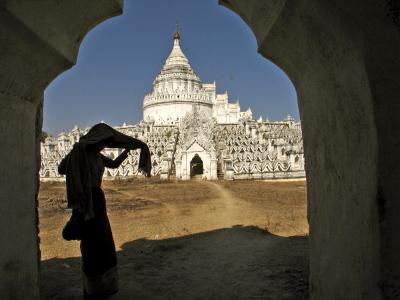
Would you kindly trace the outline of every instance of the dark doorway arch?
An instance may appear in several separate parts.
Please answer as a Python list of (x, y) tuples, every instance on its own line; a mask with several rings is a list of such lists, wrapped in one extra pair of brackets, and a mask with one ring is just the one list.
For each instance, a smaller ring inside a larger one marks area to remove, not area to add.
[(190, 176), (191, 178), (197, 175), (202, 175), (204, 171), (203, 164), (203, 162), (197, 153), (195, 155), (191, 161), (190, 164)]

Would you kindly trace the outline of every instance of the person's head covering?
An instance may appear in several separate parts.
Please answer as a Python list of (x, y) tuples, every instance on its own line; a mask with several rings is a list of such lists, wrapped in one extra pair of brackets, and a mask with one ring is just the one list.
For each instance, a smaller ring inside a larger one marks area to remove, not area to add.
[(143, 142), (137, 139), (124, 134), (116, 130), (110, 126), (104, 123), (100, 123), (95, 125), (88, 131), (86, 135), (82, 136), (79, 141), (79, 144), (83, 146), (97, 144), (101, 142), (105, 142), (106, 147), (113, 148), (124, 148), (130, 150), (140, 149), (141, 150), (139, 162), (139, 169), (143, 171), (147, 176), (150, 176), (151, 170), (151, 161), (150, 152), (147, 145)]
[(150, 176), (151, 170), (151, 155), (148, 147), (144, 142), (124, 134), (103, 123), (100, 123), (93, 126), (85, 135), (80, 138), (79, 142), (74, 144), (73, 148), (66, 158), (66, 170), (65, 168), (68, 206), (79, 211), (85, 215), (85, 219), (90, 219), (94, 217), (93, 206), (91, 192), (91, 181), (90, 170), (86, 150), (87, 146), (94, 145), (104, 142), (106, 147), (117, 148), (124, 148), (131, 150), (140, 149), (139, 169), (143, 171), (146, 176)]

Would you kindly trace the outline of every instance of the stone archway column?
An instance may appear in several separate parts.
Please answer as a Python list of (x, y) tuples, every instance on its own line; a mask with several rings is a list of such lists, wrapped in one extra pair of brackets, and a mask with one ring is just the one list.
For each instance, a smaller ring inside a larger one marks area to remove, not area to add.
[(250, 26), (256, 37), (260, 54), (274, 62), (286, 72), (293, 82), (297, 91), (303, 132), (308, 191), (308, 215), (310, 226), (310, 299), (390, 299), (399, 297), (400, 285), (400, 241), (399, 237), (400, 219), (399, 183), (400, 179), (400, 104), (400, 57), (400, 13), (395, 1), (334, 1), (238, 0), (219, 0), (221, 4), (233, 10)]
[(1, 245), (0, 257), (1, 267), (0, 271), (1, 285), (1, 294), (9, 298), (22, 298), (30, 294), (33, 298), (38, 297), (38, 265), (39, 261), (36, 200), (38, 188), (38, 181), (37, 177), (38, 165), (37, 157), (38, 153), (36, 134), (37, 116), (41, 119), (41, 107), (30, 102), (13, 96), (0, 95), (0, 160), (1, 164), (0, 183), (1, 188), (0, 197), (0, 241)]
[(75, 64), (79, 45), (85, 35), (93, 26), (110, 17), (120, 14), (122, 10), (122, 1), (114, 0), (65, 0), (57, 1), (35, 0), (0, 1), (0, 177), (0, 293), (2, 299), (39, 299), (39, 268), (40, 256), (38, 235), (37, 196), (39, 185), (38, 173), (40, 165), (40, 139), (42, 127), (43, 90), (57, 75)]

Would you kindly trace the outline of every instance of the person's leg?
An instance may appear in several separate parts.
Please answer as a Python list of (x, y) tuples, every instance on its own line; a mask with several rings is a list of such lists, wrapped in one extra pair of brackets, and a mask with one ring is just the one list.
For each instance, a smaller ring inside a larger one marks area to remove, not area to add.
[(87, 299), (92, 299), (95, 294), (97, 299), (101, 299), (108, 295), (115, 294), (118, 290), (118, 273), (115, 246), (108, 217), (106, 212), (104, 195), (101, 190), (93, 190), (92, 196), (94, 202), (95, 218), (87, 222), (85, 236), (81, 242), (81, 248), (83, 268), (83, 281), (85, 292), (92, 297)]

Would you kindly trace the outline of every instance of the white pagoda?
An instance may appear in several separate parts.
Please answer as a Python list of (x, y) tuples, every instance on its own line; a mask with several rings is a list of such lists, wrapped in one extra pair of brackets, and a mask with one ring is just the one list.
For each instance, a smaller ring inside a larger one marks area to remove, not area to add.
[(216, 83), (203, 83), (191, 66), (187, 58), (180, 47), (180, 34), (177, 26), (177, 29), (173, 36), (173, 48), (160, 72), (156, 77), (153, 83), (153, 91), (149, 94), (145, 96), (143, 106), (143, 121), (153, 122), (157, 125), (178, 124), (182, 118), (192, 111), (194, 106), (196, 106), (197, 111), (210, 119), (214, 117), (218, 123), (224, 124), (237, 123), (241, 115), (239, 102), (233, 103), (228, 103), (228, 93), (220, 94), (216, 94)]
[[(189, 180), (195, 177), (209, 180), (224, 179), (253, 179), (305, 177), (304, 160), (301, 126), (289, 116), (280, 122), (270, 122), (261, 118), (254, 120), (251, 109), (241, 112), (239, 102), (229, 103), (228, 93), (216, 94), (216, 83), (203, 83), (191, 66), (180, 46), (180, 35), (178, 27), (173, 36), (173, 48), (160, 72), (154, 79), (152, 92), (144, 97), (143, 108), (143, 120), (136, 124), (125, 124), (114, 128), (125, 134), (141, 139), (149, 145), (152, 161), (152, 175), (167, 179)], [(41, 145), (42, 164), (40, 174), (42, 180), (64, 180), (57, 172), (57, 167), (62, 158), (70, 151), (73, 146), (88, 130), (76, 127), (68, 133), (63, 132), (56, 137), (48, 136)], [(141, 175), (138, 169), (139, 151), (131, 151), (128, 157), (118, 169), (106, 169), (104, 176), (110, 179)], [(104, 153), (113, 159), (120, 153), (121, 149), (106, 149)]]

